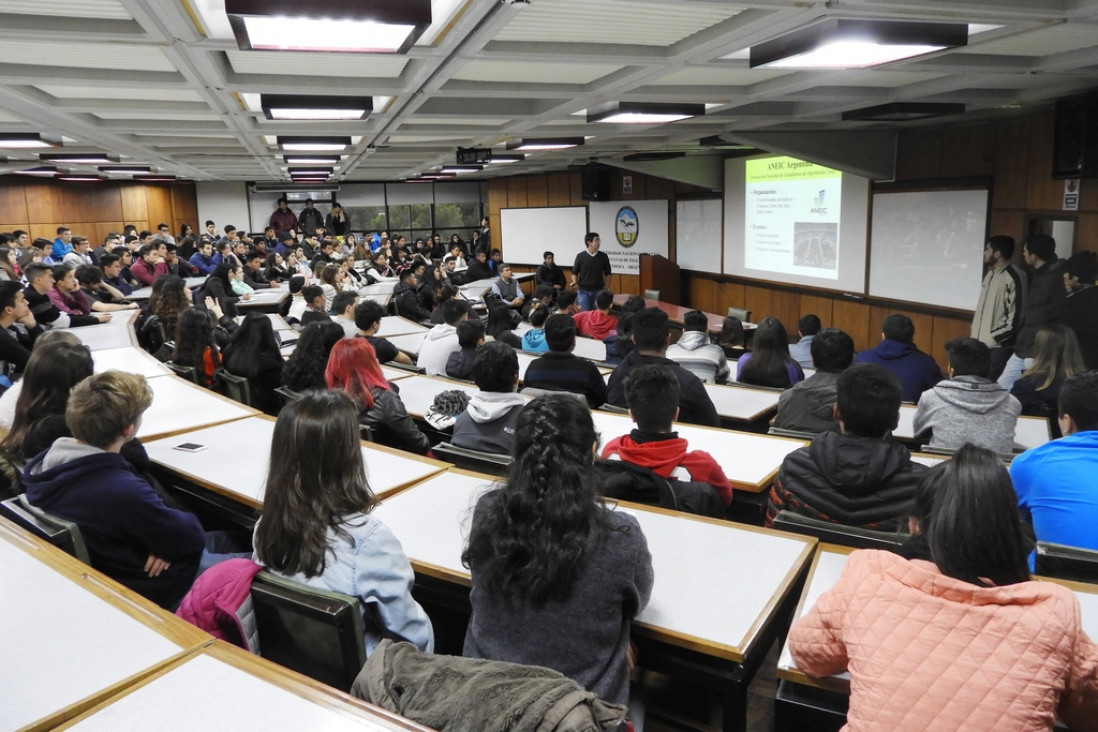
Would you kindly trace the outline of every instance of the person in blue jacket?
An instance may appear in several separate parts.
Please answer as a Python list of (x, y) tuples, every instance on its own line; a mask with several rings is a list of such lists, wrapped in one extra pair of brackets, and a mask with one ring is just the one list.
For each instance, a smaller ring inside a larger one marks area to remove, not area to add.
[(915, 328), (910, 318), (901, 314), (893, 314), (886, 317), (882, 324), (882, 339), (876, 347), (862, 351), (855, 358), (855, 363), (870, 363), (879, 365), (893, 372), (899, 378), (902, 389), (902, 401), (917, 404), (922, 393), (934, 386), (942, 379), (941, 371), (933, 357), (919, 350), (913, 341)]

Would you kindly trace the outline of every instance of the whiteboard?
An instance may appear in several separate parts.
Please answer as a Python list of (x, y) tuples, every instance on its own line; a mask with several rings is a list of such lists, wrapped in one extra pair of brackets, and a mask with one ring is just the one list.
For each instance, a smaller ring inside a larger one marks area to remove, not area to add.
[(579, 252), (584, 249), (584, 238), (587, 232), (587, 208), (583, 206), (573, 207), (526, 208), (501, 208), (501, 241), (499, 245), (506, 263), (536, 265), (542, 263), (544, 251), (554, 251), (556, 262), (561, 266), (569, 266)]
[(878, 191), (873, 196), (870, 246), (869, 291), (870, 296), (965, 310), (974, 310), (980, 292), (983, 269), (982, 253), (987, 236), (989, 193), (986, 188), (970, 189), (906, 191)]
[(723, 215), (721, 199), (703, 199), (699, 200), (679, 200), (676, 205), (676, 262), (680, 268), (700, 271), (717, 273), (721, 271), (722, 241), (722, 223)]

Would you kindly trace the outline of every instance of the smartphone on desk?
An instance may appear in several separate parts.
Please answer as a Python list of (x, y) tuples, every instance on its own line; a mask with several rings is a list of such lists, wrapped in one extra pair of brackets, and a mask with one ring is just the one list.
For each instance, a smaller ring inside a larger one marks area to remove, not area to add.
[(198, 452), (207, 449), (207, 446), (199, 443), (191, 443), (184, 443), (174, 446), (174, 449), (187, 452)]

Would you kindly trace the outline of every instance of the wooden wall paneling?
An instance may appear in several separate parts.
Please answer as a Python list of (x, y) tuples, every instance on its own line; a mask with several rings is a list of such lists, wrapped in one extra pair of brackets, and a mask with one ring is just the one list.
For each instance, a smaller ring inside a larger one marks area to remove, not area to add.
[(91, 232), (86, 234), (93, 243), (100, 243), (104, 241), (109, 232), (114, 232), (120, 235), (123, 230), (124, 224), (121, 220), (113, 221), (97, 222), (93, 223)]
[(771, 315), (773, 312), (771, 301), (771, 296), (776, 292), (768, 288), (756, 285), (745, 285), (744, 290), (743, 307), (751, 311), (751, 320), (757, 323), (764, 317)]
[(896, 180), (914, 180), (940, 178), (942, 169), (942, 133), (938, 130), (913, 130), (901, 134), (898, 146)]
[(934, 317), (928, 314), (916, 313), (900, 310), (893, 310), (893, 312), (903, 314), (909, 317), (912, 321), (915, 327), (914, 343), (922, 350), (938, 359), (938, 354), (933, 351), (933, 343)]
[(181, 223), (188, 223), (196, 230), (203, 227), (198, 227), (197, 200), (196, 188), (193, 183), (188, 184), (175, 184), (170, 187), (172, 206), (172, 217), (175, 222), (172, 229), (173, 236), (178, 235)]
[(71, 226), (68, 222), (60, 221), (50, 222), (34, 223), (29, 231), (32, 241), (38, 238), (45, 239), (52, 243), (57, 237), (57, 228), (61, 226)]
[(17, 230), (27, 231), (29, 235), (33, 238), (33, 233), (28, 222), (21, 222), (13, 223), (0, 221), (0, 232), (11, 232)]
[(571, 199), (569, 173), (553, 173), (545, 176), (546, 180), (547, 198), (547, 206), (554, 207), (562, 207), (571, 205)]
[(515, 208), (527, 207), (527, 176), (517, 176), (507, 179), (507, 195), (508, 207)]
[[(57, 221), (64, 218), (61, 208), (59, 190), (55, 184), (43, 181), (36, 181), (25, 185), (24, 190), (26, 198), (27, 217), (32, 225), (42, 223)], [(56, 234), (55, 229), (51, 230), (50, 239), (55, 238)], [(36, 232), (31, 232), (38, 237), (42, 235)]]
[(993, 130), (989, 124), (980, 124), (947, 128), (944, 133), (942, 159), (942, 177), (953, 178), (983, 176), (992, 176), (995, 146)]
[[(102, 220), (113, 220), (122, 218), (121, 196), (118, 183), (69, 183), (59, 187), (62, 218), (74, 222), (78, 222), (86, 227), (89, 223)], [(82, 232), (73, 232), (87, 234), (91, 229), (87, 228)]]
[(674, 209), (675, 191), (675, 186), (673, 181), (657, 177), (645, 176), (647, 193), (645, 197), (650, 200), (668, 200)]
[(172, 200), (170, 186), (151, 185), (146, 187), (147, 215), (150, 230), (155, 231), (159, 223), (170, 223), (172, 219)]
[(1029, 167), (1027, 179), (1027, 192), (1026, 207), (1032, 211), (1058, 211), (1062, 208), (1063, 192), (1063, 180), (1055, 180), (1051, 177), (1054, 128), (1054, 114), (1050, 111), (1030, 118), (1028, 141), (1029, 145)]
[(527, 206), (534, 207), (544, 207), (548, 206), (548, 202), (547, 181), (545, 176), (529, 176), (525, 178), (526, 182), (526, 186)]
[(989, 235), (1007, 235), (1013, 237), (1016, 243), (1016, 255), (1020, 256), (1021, 247), (1026, 231), (1026, 216), (1024, 210), (1016, 209), (992, 209), (989, 221)]
[(642, 294), (640, 290), (640, 279), (639, 275), (625, 274), (620, 274), (615, 284), (615, 288), (610, 288), (616, 293)]
[(493, 179), (488, 182), (488, 187), (487, 206), (489, 214), (498, 214), (501, 209), (508, 207), (507, 198), (507, 179)]
[(741, 283), (725, 282), (720, 285), (718, 293), (718, 299), (715, 309), (708, 312), (713, 312), (726, 316), (728, 307), (736, 307), (740, 308), (745, 307), (747, 297), (746, 292), (746, 286)]
[(688, 297), (688, 306), (707, 312), (725, 312), (720, 307), (718, 295), (719, 286), (717, 282), (708, 278), (692, 277), (686, 290)]
[(800, 293), (783, 290), (774, 290), (771, 294), (769, 315), (778, 319), (784, 327), (791, 342), (795, 342), (797, 338), (797, 323), (801, 315), (800, 304)]
[(871, 329), (870, 324), (870, 308), (865, 304), (861, 302), (844, 298), (833, 301), (832, 318), (832, 324), (850, 335), (854, 341), (856, 350), (861, 351), (879, 342), (879, 320)]
[[(1098, 251), (1098, 214), (1088, 213), (1082, 213), (1078, 215), (1075, 236), (1075, 251), (1084, 250)], [(1066, 257), (1066, 247), (1064, 253)], [(1098, 317), (1097, 313), (1094, 317)]]
[(146, 187), (138, 184), (121, 186), (122, 210), (122, 217), (125, 222), (134, 224), (139, 230), (148, 224), (149, 214), (146, 196)]
[(954, 338), (969, 337), (971, 330), (971, 322), (967, 319), (938, 316), (933, 318), (933, 334), (929, 343), (924, 342), (924, 349), (936, 360), (944, 375), (948, 367), (948, 355), (945, 349), (945, 344)]
[(579, 172), (568, 173), (569, 180), (570, 200), (568, 205), (577, 206), (586, 206), (587, 202), (583, 199), (582, 192), (582, 178)]
[[(29, 221), (25, 191), (23, 187), (17, 184), (5, 184), (0, 187), (0, 221)], [(11, 229), (4, 229), (5, 232)]]
[[(799, 300), (799, 312), (801, 316), (809, 314), (816, 314), (820, 319), (823, 328), (832, 327), (832, 313), (834, 300), (831, 298), (806, 294), (801, 294)], [(796, 329), (796, 320), (793, 324), (793, 329)]]
[(992, 192), (992, 205), (994, 209), (1024, 209), (1026, 205), (1026, 195), (1030, 163), (1029, 150), (1029, 124), (1027, 120), (1005, 120), (995, 126), (994, 181)]
[(1098, 179), (1083, 179), (1080, 183), (1080, 211), (1093, 212), (1098, 212)]

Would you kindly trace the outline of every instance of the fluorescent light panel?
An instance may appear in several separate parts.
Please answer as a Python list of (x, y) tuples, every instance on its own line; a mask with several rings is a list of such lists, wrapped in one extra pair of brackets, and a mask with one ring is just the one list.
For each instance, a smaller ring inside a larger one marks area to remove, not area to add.
[(295, 156), (287, 155), (283, 157), (284, 162), (291, 166), (298, 165), (310, 165), (333, 166), (339, 164), (342, 158), (338, 156)]
[(44, 153), (39, 155), (39, 159), (44, 162), (53, 162), (65, 164), (86, 164), (91, 165), (119, 163), (121, 158), (117, 155), (113, 155), (97, 153)]
[(831, 18), (752, 47), (750, 53), (750, 67), (829, 69), (864, 68), (967, 44), (968, 28), (963, 24), (847, 19)]
[(588, 109), (586, 117), (588, 123), (598, 122), (607, 123), (642, 124), (656, 124), (674, 122), (705, 114), (705, 104), (692, 104), (633, 102), (622, 101), (604, 104)]
[(105, 180), (105, 178), (94, 175), (72, 174), (63, 174), (56, 176), (57, 180), (72, 182), (100, 182)]
[(583, 137), (563, 137), (561, 138), (526, 138), (519, 140), (508, 142), (506, 146), (507, 150), (524, 151), (543, 151), (567, 149), (578, 146), (583, 145), (585, 140)]
[(225, 9), (239, 47), (244, 50), (381, 53), (404, 53), (431, 24), (431, 0), (313, 0), (305, 4), (294, 0), (226, 0)]
[(22, 175), (44, 177), (54, 177), (58, 175), (60, 171), (56, 166), (36, 166), (38, 167), (29, 168), (24, 170), (16, 171), (17, 174)]
[(99, 166), (98, 169), (101, 173), (114, 174), (145, 175), (152, 174), (152, 167), (139, 165), (126, 165), (107, 165)]
[(344, 150), (351, 144), (350, 136), (318, 137), (288, 136), (277, 136), (278, 147), (285, 151), (340, 152)]
[(440, 168), (439, 172), (445, 174), (451, 174), (458, 175), (479, 172), (483, 169), (483, 165), (445, 165)]
[(373, 106), (372, 97), (351, 97), (329, 96), (261, 94), (261, 109), (269, 120), (356, 120), (363, 119), (371, 113)]
[(508, 164), (523, 161), (525, 157), (522, 153), (517, 154), (497, 153), (493, 152), (489, 161), (489, 164)]
[(13, 132), (11, 133), (0, 133), (0, 148), (13, 149), (33, 149), (57, 147), (61, 147), (62, 143), (60, 137), (49, 136), (38, 133)]

